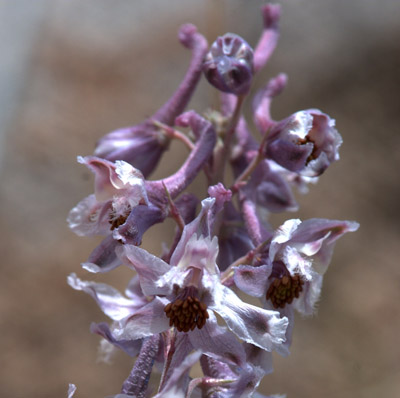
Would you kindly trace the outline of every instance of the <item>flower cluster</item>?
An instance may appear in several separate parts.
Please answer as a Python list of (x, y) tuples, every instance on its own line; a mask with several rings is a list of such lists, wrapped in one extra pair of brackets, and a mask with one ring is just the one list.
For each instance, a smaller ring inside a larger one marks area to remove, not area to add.
[[(110, 132), (98, 142), (93, 156), (79, 157), (78, 161), (88, 167), (95, 175), (94, 192), (72, 209), (68, 218), (71, 229), (80, 236), (104, 235), (103, 240), (82, 265), (87, 271), (104, 273), (122, 265), (129, 267), (133, 272), (124, 295), (106, 284), (80, 280), (74, 273), (68, 277), (69, 286), (90, 294), (112, 323), (91, 324), (91, 331), (103, 337), (103, 347), (117, 347), (136, 359), (133, 368), (116, 397), (188, 397), (192, 396), (235, 397), (262, 396), (255, 391), (263, 376), (272, 371), (271, 351), (288, 356), (292, 338), (295, 310), (304, 315), (313, 315), (320, 294), (323, 276), (328, 267), (336, 240), (346, 233), (359, 228), (355, 222), (320, 219), (290, 219), (276, 229), (271, 226), (269, 214), (298, 210), (293, 188), (306, 192), (308, 183), (315, 182), (331, 163), (339, 159), (338, 151), (342, 140), (329, 116), (317, 109), (301, 110), (280, 121), (273, 120), (270, 111), (271, 102), (285, 87), (287, 80), (283, 74), (273, 77), (253, 98), (253, 116), (259, 139), (252, 136), (241, 107), (248, 96), (254, 75), (265, 66), (277, 43), (280, 6), (266, 5), (262, 8), (263, 32), (254, 50), (241, 37), (230, 33), (218, 38), (209, 49), (206, 39), (190, 23), (181, 27), (178, 40), (193, 53), (187, 73), (175, 93), (155, 114), (140, 124)], [(139, 246), (148, 228), (171, 217), (176, 223), (173, 241), (159, 258)], [(184, 111), (202, 75), (221, 93), (221, 108), (200, 115), (194, 111)], [(189, 152), (186, 160), (175, 173), (160, 180), (148, 180), (172, 139), (180, 140)], [(208, 182), (207, 192), (202, 199), (184, 191), (199, 173), (204, 173)], [(199, 363), (203, 374), (194, 378), (188, 376), (194, 363)], [(259, 306), (247, 303), (240, 292), (259, 298)], [(149, 386), (149, 377), (159, 369), (158, 386)], [(228, 166), (234, 179), (228, 183)], [(75, 393), (75, 387), (70, 385), (69, 397)]]

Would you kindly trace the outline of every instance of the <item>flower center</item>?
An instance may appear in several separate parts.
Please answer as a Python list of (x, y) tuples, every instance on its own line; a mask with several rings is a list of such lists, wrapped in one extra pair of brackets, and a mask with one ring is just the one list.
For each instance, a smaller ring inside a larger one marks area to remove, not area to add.
[(286, 304), (291, 304), (294, 298), (298, 298), (303, 289), (304, 282), (298, 273), (293, 276), (289, 275), (284, 275), (279, 278), (275, 278), (271, 284), (266, 294), (266, 299), (271, 301), (274, 308), (284, 308)]
[(164, 309), (166, 316), (170, 319), (169, 323), (170, 327), (175, 326), (179, 332), (187, 332), (191, 329), (193, 331), (196, 326), (199, 330), (205, 325), (206, 321), (209, 317), (207, 310), (207, 306), (196, 297), (192, 289), (188, 288), (183, 290), (181, 295), (180, 295), (173, 301), (166, 305)]
[(118, 216), (117, 217), (113, 211), (110, 214), (109, 218), (109, 222), (111, 225), (110, 229), (113, 230), (119, 227), (125, 223), (129, 215), (130, 215), (131, 209), (129, 208), (125, 213)]

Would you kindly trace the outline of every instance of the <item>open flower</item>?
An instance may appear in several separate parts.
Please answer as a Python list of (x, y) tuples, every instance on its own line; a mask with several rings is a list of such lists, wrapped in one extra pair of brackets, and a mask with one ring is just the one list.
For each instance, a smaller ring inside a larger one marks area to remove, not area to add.
[(78, 157), (78, 162), (84, 164), (95, 173), (95, 192), (84, 199), (75, 207), (70, 212), (67, 220), (72, 230), (77, 234), (83, 236), (102, 235), (106, 235), (124, 223), (129, 215), (132, 209), (138, 205), (149, 205), (143, 177), (140, 171), (136, 169), (128, 163), (121, 161), (112, 162), (92, 156)]
[(281, 314), (289, 319), (289, 326), (286, 333), (286, 342), (280, 348), (284, 350), (288, 348), (291, 342), (291, 335), (293, 327), (294, 309), (304, 315), (310, 315), (314, 313), (315, 305), (319, 298), (322, 285), (323, 275), (330, 262), (336, 240), (347, 232), (357, 231), (359, 224), (355, 222), (319, 219), (310, 219), (302, 222), (296, 218), (285, 222), (274, 234), (272, 238), (266, 263), (258, 267), (246, 265), (240, 266), (236, 269), (234, 277), (235, 283), (241, 290), (250, 295), (261, 298), (265, 308), (277, 309)]
[(216, 261), (218, 250), (217, 238), (197, 234), (204, 226), (202, 225), (215, 199), (207, 199), (202, 202), (203, 210), (196, 219), (185, 227), (182, 237), (171, 258), (170, 264), (136, 246), (126, 245), (118, 249), (119, 255), (124, 263), (134, 268), (138, 274), (144, 295), (156, 297), (143, 310), (120, 323), (120, 330), (114, 329), (115, 338), (136, 339), (161, 332), (173, 326), (180, 332), (189, 333), (189, 338), (193, 346), (206, 352), (221, 351), (221, 347), (226, 346), (228, 339), (223, 344), (216, 339), (220, 332), (221, 327), (217, 325), (213, 311), (221, 316), (225, 321), (229, 329), (241, 339), (268, 351), (275, 349), (283, 343), (287, 322), (287, 318), (281, 318), (278, 312), (266, 310), (245, 303), (230, 289), (221, 283), (219, 270)]

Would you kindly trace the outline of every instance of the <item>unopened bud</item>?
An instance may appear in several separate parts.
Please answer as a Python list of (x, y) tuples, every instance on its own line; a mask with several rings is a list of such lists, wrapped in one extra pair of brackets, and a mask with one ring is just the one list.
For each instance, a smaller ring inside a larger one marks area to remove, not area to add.
[(253, 50), (247, 42), (239, 36), (231, 33), (228, 33), (221, 37), (218, 37), (211, 47), (210, 51), (206, 56), (203, 66), (203, 71), (208, 81), (216, 88), (221, 91), (238, 95), (244, 94), (248, 92), (251, 84), (253, 73)]

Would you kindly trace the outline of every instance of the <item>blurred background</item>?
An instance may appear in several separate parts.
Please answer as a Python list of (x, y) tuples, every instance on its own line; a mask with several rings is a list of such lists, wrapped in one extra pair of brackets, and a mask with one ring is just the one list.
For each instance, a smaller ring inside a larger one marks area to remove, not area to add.
[[(90, 297), (67, 286), (66, 276), (74, 271), (84, 279), (106, 281), (122, 290), (132, 273), (122, 267), (104, 276), (88, 275), (79, 267), (99, 241), (77, 237), (69, 231), (65, 220), (69, 210), (93, 189), (93, 178), (86, 168), (76, 163), (76, 156), (91, 154), (97, 139), (113, 129), (138, 123), (160, 106), (176, 88), (189, 63), (190, 53), (179, 44), (176, 38), (178, 27), (185, 22), (195, 23), (211, 43), (217, 36), (229, 31), (242, 35), (252, 45), (256, 44), (262, 25), (259, 8), (264, 2), (256, 0), (148, 0), (144, 1), (68, 0), (1, 0), (0, 5), (0, 229), (1, 276), (0, 281), (0, 397), (65, 397), (69, 381), (78, 385), (77, 397), (101, 397), (117, 393), (132, 366), (132, 359), (118, 352), (111, 365), (97, 362), (99, 337), (89, 333), (90, 322), (108, 321)], [(257, 77), (255, 85), (260, 86), (280, 71), (289, 74), (289, 86), (273, 105), (273, 115), (277, 120), (304, 108), (317, 107), (334, 117), (344, 140), (340, 162), (331, 166), (307, 196), (299, 197), (302, 211), (282, 217), (318, 217), (355, 220), (361, 223), (360, 231), (340, 239), (325, 281), (317, 316), (310, 319), (296, 318), (292, 355), (288, 358), (275, 357), (275, 373), (264, 378), (260, 390), (265, 394), (286, 393), (289, 398), (367, 398), (400, 396), (400, 347), (398, 341), (400, 326), (400, 270), (399, 266), (400, 212), (399, 207), (400, 123), (400, 2), (396, 0), (288, 0), (282, 3), (283, 13), (280, 43), (268, 67)], [(158, 178), (177, 170), (187, 152), (174, 143), (153, 178)], [(202, 81), (189, 107), (201, 111), (217, 101), (215, 90)], [(169, 242), (168, 225), (153, 228), (146, 236), (144, 247), (156, 254), (160, 253), (162, 240)], [(204, 193), (203, 181), (198, 181), (198, 189)]]

